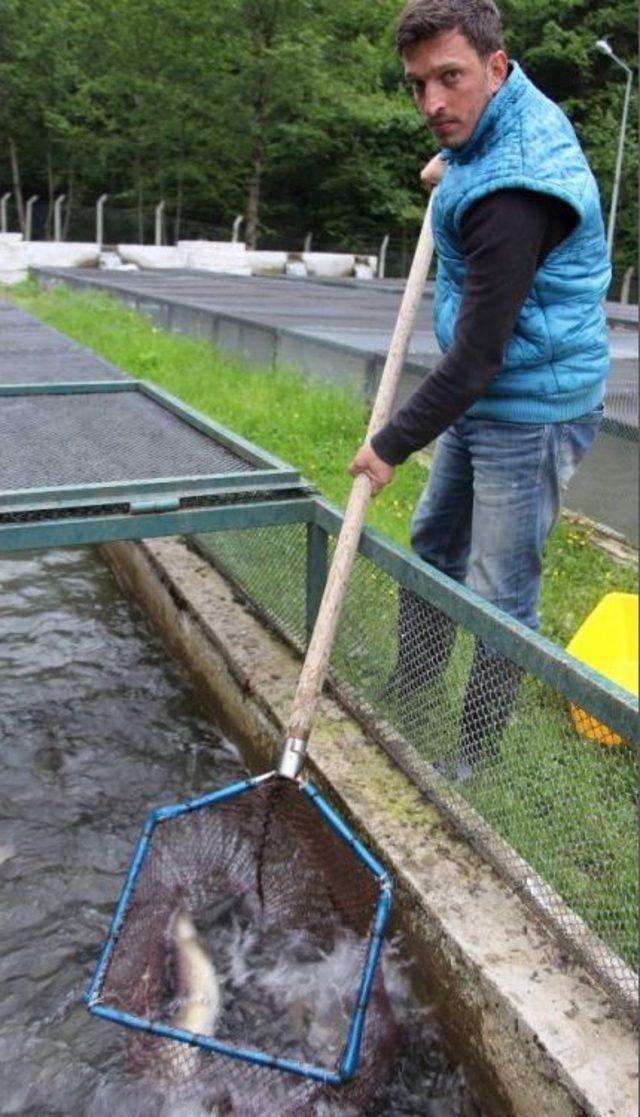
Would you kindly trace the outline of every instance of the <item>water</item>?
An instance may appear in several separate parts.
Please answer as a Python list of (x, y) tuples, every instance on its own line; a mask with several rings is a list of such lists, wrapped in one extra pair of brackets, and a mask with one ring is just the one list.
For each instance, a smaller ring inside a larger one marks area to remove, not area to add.
[[(272, 1117), (295, 1112), (299, 1079), (259, 1070), (260, 1093), (226, 1110), (199, 1088), (199, 1074), (178, 1089), (155, 1061), (143, 1070), (131, 1059), (132, 1033), (89, 1016), (80, 999), (103, 939), (141, 821), (150, 806), (179, 800), (234, 781), (244, 774), (239, 753), (211, 723), (185, 677), (169, 658), (140, 615), (121, 594), (111, 573), (94, 551), (82, 549), (0, 559), (0, 935), (0, 1110), (1, 1114), (142, 1117), (212, 1116), (224, 1112)], [(391, 951), (384, 971), (392, 1007), (403, 1028), (395, 1045), (372, 1061), (380, 1077), (378, 1094), (365, 1113), (382, 1117), (478, 1117), (460, 1074), (444, 1059), (430, 1015), (411, 1000), (402, 964)], [(240, 936), (231, 960), (238, 976), (250, 972), (252, 939)], [(316, 1115), (358, 1113), (336, 1094), (317, 1101)], [(291, 975), (274, 965), (263, 978), (285, 989)], [(345, 962), (344, 953), (331, 962), (336, 972)], [(393, 1068), (389, 1082), (384, 1060)]]

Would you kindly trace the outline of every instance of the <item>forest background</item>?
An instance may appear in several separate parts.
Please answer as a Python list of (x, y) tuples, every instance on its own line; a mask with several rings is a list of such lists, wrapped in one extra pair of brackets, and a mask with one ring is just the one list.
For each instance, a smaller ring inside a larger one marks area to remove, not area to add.
[[(241, 238), (252, 246), (300, 251), (310, 231), (314, 248), (376, 253), (383, 236), (389, 233), (391, 272), (404, 275), (425, 203), (418, 184), (419, 169), (437, 148), (407, 93), (394, 47), (394, 28), (401, 0), (0, 0), (0, 193), (11, 191), (11, 228), (23, 228), (25, 199), (37, 193), (33, 236), (51, 237), (54, 197), (66, 194), (63, 235), (68, 239), (94, 240), (94, 201), (107, 192), (105, 242), (152, 240), (154, 207), (165, 199), (167, 241), (192, 238), (229, 239), (235, 215), (244, 214)], [(611, 197), (625, 83), (622, 69), (596, 49), (595, 41), (606, 36), (614, 51), (631, 66), (636, 63), (636, 5), (630, 0), (501, 0), (508, 49), (541, 89), (562, 105), (573, 122), (599, 183), (606, 218)], [(638, 123), (631, 103), (613, 257), (618, 288), (625, 268), (636, 263)]]

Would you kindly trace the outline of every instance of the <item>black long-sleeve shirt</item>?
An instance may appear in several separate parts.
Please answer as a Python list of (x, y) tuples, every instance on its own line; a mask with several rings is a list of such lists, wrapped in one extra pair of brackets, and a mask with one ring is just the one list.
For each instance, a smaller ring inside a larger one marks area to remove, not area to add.
[(400, 464), (414, 451), (427, 445), (485, 394), (492, 380), (501, 370), (504, 351), (524, 301), (533, 284), (535, 272), (550, 251), (566, 237), (575, 225), (577, 216), (569, 205), (554, 197), (522, 189), (509, 189), (494, 192), (473, 205), (465, 215), (461, 224), (461, 239), (467, 264), (461, 304), (451, 347), (404, 405), (372, 440), (373, 449), (380, 458), (391, 465)]

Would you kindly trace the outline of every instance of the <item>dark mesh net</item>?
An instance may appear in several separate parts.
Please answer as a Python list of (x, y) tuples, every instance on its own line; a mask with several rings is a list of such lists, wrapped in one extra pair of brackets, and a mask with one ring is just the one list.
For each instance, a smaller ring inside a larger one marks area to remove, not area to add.
[(0, 488), (12, 491), (39, 487), (130, 482), (143, 478), (189, 477), (225, 473), (250, 474), (256, 467), (142, 393), (123, 391), (102, 394), (97, 401), (95, 394), (50, 394), (19, 396), (3, 399), (0, 414)]
[[(163, 821), (155, 827), (113, 949), (92, 1003), (133, 1015), (139, 1020), (208, 1036), (224, 1044), (339, 1073), (359, 995), (372, 929), (380, 898), (381, 882), (294, 782), (274, 776), (242, 793)], [(198, 1096), (216, 1114), (319, 1114), (331, 1111), (332, 1098), (340, 1097), (340, 1111), (367, 1103), (387, 1076), (394, 1046), (396, 1028), (380, 971), (374, 979), (357, 1075), (339, 1088), (143, 1032), (131, 1036), (131, 1066), (137, 1079), (148, 1070), (151, 1096)]]

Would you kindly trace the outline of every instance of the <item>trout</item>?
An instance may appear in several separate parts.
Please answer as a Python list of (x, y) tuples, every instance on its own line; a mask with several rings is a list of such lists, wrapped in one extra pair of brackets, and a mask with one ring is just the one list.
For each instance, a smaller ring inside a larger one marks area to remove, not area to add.
[[(221, 984), (212, 960), (194, 925), (189, 913), (183, 909), (177, 909), (169, 922), (167, 938), (174, 957), (176, 1001), (179, 1007), (172, 1023), (175, 1028), (201, 1035), (212, 1035), (222, 1008)], [(166, 1049), (170, 1051), (172, 1072), (175, 1077), (190, 1077), (197, 1068), (200, 1051), (181, 1042), (169, 1042)]]

